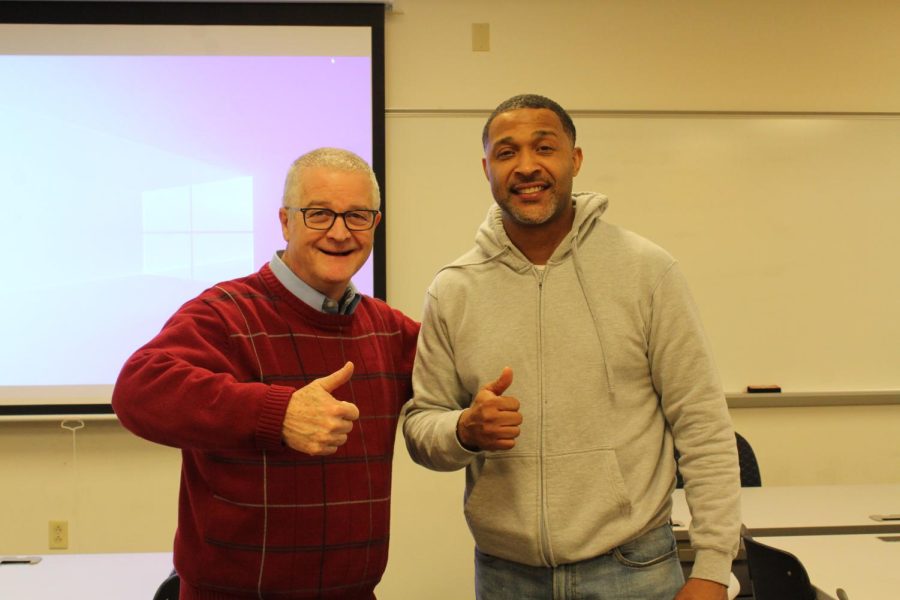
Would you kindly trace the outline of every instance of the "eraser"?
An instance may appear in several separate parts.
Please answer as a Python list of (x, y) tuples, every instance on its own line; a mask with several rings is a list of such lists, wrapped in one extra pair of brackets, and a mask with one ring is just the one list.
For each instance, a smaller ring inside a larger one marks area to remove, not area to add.
[(780, 386), (776, 385), (747, 385), (747, 393), (779, 393), (782, 391)]

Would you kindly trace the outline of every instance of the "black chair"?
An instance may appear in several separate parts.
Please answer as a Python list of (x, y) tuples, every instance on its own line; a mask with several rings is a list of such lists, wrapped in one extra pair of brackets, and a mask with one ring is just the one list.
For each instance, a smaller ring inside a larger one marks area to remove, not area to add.
[(755, 600), (815, 600), (817, 594), (810, 582), (807, 572), (797, 557), (790, 553), (761, 543), (746, 534), (741, 537), (745, 548), (751, 583)]
[[(757, 460), (754, 452), (748, 441), (742, 436), (739, 433), (735, 432), (736, 443), (739, 461), (741, 486), (744, 487), (761, 487), (761, 476)], [(676, 488), (683, 488), (684, 484), (683, 478), (677, 466), (680, 455), (677, 449), (675, 450), (676, 470)]]
[(735, 431), (736, 442), (739, 460), (741, 484), (742, 487), (761, 487), (761, 476), (757, 459), (753, 450), (748, 441), (742, 436)]
[(180, 592), (180, 579), (177, 573), (173, 570), (172, 572), (161, 584), (153, 597), (153, 600), (178, 600)]

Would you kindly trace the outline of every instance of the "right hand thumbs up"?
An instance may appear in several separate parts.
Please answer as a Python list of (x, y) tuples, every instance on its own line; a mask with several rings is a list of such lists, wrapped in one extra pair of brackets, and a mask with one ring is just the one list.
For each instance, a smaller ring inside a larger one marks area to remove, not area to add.
[(494, 394), (498, 396), (502, 395), (512, 383), (513, 379), (513, 373), (511, 367), (505, 367), (502, 371), (500, 376), (494, 381), (484, 386), (482, 389), (489, 390)]
[(520, 403), (516, 398), (502, 395), (513, 382), (513, 373), (511, 367), (505, 367), (498, 378), (482, 387), (473, 400), (470, 406), (462, 412), (457, 424), (457, 434), (463, 446), (473, 450), (505, 450), (513, 448), (520, 433), (522, 417), (519, 411)]
[(324, 389), (329, 394), (341, 386), (350, 381), (354, 370), (354, 364), (348, 361), (338, 370), (324, 377), (318, 378), (308, 385), (317, 385)]
[(285, 443), (293, 449), (313, 455), (329, 455), (335, 453), (338, 447), (346, 443), (349, 434), (353, 427), (353, 422), (359, 418), (359, 410), (354, 404), (335, 399), (332, 394), (336, 389), (350, 381), (354, 368), (353, 362), (347, 362), (341, 369), (311, 382), (293, 394), (287, 408), (282, 433)]

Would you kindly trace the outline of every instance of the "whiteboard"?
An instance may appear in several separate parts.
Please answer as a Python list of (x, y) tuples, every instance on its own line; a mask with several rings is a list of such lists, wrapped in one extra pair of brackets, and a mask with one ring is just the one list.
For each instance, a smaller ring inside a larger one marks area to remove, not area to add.
[[(611, 201), (605, 218), (657, 242), (677, 258), (689, 278), (728, 393), (742, 392), (748, 384), (779, 384), (785, 392), (850, 392), (900, 389), (900, 244), (894, 231), (900, 224), (900, 116), (729, 114), (618, 114), (572, 111), (585, 159), (573, 189), (605, 193)], [(468, 249), (492, 199), (481, 166), (480, 132), (489, 111), (396, 111), (388, 114), (388, 201), (391, 208), (388, 236), (388, 300), (415, 315), (426, 287), (437, 269)]]

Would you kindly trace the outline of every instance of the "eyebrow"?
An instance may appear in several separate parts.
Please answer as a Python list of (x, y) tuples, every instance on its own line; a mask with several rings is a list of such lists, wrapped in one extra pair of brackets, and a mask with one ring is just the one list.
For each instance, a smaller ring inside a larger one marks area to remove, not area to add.
[(558, 132), (551, 130), (537, 130), (532, 134), (532, 138), (549, 137), (559, 137)]
[[(326, 209), (330, 210), (334, 212), (339, 212), (330, 206), (330, 201), (314, 199), (307, 205), (301, 208), (319, 208)], [(346, 210), (348, 211), (365, 210), (379, 210), (371, 206), (352, 206)]]
[[(560, 137), (558, 132), (551, 130), (537, 130), (531, 134), (531, 140), (547, 137), (551, 137), (558, 138)], [(492, 146), (497, 146), (506, 143), (513, 143), (513, 136), (507, 136), (500, 139), (493, 143)]]

